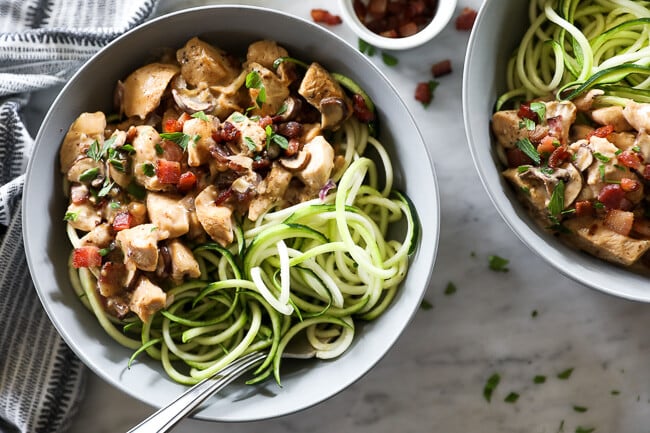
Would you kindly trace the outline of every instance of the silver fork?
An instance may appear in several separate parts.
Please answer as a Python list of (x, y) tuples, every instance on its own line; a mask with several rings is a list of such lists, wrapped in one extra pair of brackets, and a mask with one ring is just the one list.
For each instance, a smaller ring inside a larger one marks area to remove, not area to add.
[(260, 364), (267, 354), (262, 352), (253, 352), (238, 359), (211, 377), (205, 379), (191, 387), (170, 404), (160, 409), (142, 422), (128, 431), (127, 433), (160, 433), (167, 432), (209, 397), (222, 389), (246, 372)]

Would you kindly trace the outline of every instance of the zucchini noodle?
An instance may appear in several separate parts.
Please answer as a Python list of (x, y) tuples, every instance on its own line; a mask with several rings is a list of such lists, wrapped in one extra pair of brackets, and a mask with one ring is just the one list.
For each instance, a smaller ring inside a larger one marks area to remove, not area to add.
[[(292, 338), (303, 331), (319, 359), (330, 359), (341, 355), (353, 342), (359, 321), (375, 319), (388, 308), (407, 272), (409, 257), (414, 251), (418, 236), (418, 227), (413, 207), (406, 197), (393, 189), (393, 172), (390, 157), (379, 140), (369, 135), (367, 126), (351, 118), (333, 135), (333, 145), (339, 146), (345, 159), (342, 169), (332, 175), (336, 185), (326, 196), (281, 209), (272, 209), (253, 222), (241, 221), (235, 230), (235, 241), (226, 249), (215, 243), (195, 245), (193, 251), (201, 272), (199, 277), (167, 290), (168, 305), (143, 324), (137, 317), (127, 322), (118, 320), (105, 312), (97, 293), (97, 269), (70, 268), (72, 286), (87, 307), (93, 311), (104, 330), (118, 343), (135, 351), (128, 365), (144, 353), (159, 361), (169, 377), (180, 383), (190, 385), (212, 375), (240, 357), (254, 351), (264, 350), (269, 354), (248, 383), (255, 383), (272, 376), (279, 384), (281, 358)], [(68, 225), (68, 234), (72, 245), (79, 245), (79, 239), (74, 229)], [(367, 148), (376, 154), (378, 163), (363, 154)], [(398, 234), (392, 224), (403, 221), (405, 228)]]
[[(625, 105), (625, 101), (630, 99), (640, 102), (647, 102), (650, 96), (650, 2), (625, 0), (530, 0), (528, 14), (530, 24), (507, 66), (506, 91), (498, 98), (496, 106), (497, 111), (509, 103), (545, 97), (552, 93), (559, 99), (571, 100), (591, 89), (599, 89), (603, 94), (595, 97), (594, 102), (599, 105)], [(624, 93), (619, 88), (627, 88)]]

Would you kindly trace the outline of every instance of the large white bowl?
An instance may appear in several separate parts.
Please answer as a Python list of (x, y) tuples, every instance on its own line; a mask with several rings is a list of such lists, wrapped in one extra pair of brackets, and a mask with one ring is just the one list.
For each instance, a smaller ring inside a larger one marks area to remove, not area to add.
[(474, 162), (484, 186), (500, 214), (515, 233), (527, 246), (563, 274), (586, 285), (610, 294), (633, 300), (650, 302), (650, 281), (647, 276), (643, 276), (571, 248), (536, 224), (518, 200), (512, 188), (500, 174), (502, 168), (497, 157), (490, 132), (490, 121), (497, 97), (505, 91), (506, 64), (510, 56), (519, 43), (528, 25), (528, 1), (516, 0), (487, 0), (480, 10), (470, 38), (466, 56), (463, 81), (463, 110), (467, 137)]
[(428, 283), (436, 254), (439, 230), (439, 204), (435, 175), (420, 133), (405, 105), (387, 79), (358, 51), (333, 34), (308, 21), (277, 12), (254, 7), (223, 6), (191, 9), (157, 19), (132, 31), (113, 42), (90, 60), (69, 82), (52, 105), (38, 134), (25, 185), (23, 216), (25, 246), (31, 274), (44, 307), (63, 338), (85, 363), (103, 378), (125, 392), (153, 406), (165, 405), (185, 389), (168, 379), (157, 363), (142, 355), (129, 371), (126, 364), (132, 352), (120, 346), (104, 333), (93, 316), (75, 296), (68, 281), (66, 261), (71, 249), (66, 237), (62, 218), (66, 208), (58, 165), (58, 149), (71, 122), (83, 111), (110, 110), (114, 84), (139, 66), (155, 58), (163, 47), (177, 48), (196, 35), (231, 52), (244, 54), (248, 44), (262, 38), (277, 40), (294, 56), (308, 61), (317, 60), (331, 70), (346, 74), (360, 83), (374, 100), (378, 108), (382, 140), (393, 157), (397, 186), (409, 195), (418, 211), (422, 222), (421, 243), (399, 293), (390, 307), (379, 319), (363, 327), (349, 351), (338, 359), (330, 361), (299, 361), (283, 365), (282, 389), (272, 380), (254, 388), (238, 382), (210, 401), (196, 416), (203, 419), (225, 421), (258, 420), (282, 415), (306, 408), (332, 396), (356, 381), (377, 363), (395, 342), (418, 308)]

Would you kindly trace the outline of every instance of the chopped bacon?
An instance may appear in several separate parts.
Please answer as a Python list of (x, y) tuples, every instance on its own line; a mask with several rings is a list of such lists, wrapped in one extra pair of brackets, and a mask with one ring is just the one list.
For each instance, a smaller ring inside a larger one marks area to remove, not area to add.
[(428, 82), (421, 82), (417, 84), (415, 92), (415, 99), (421, 102), (422, 104), (427, 105), (431, 102), (433, 95), (432, 89)]
[(115, 215), (112, 226), (115, 231), (119, 231), (131, 228), (134, 224), (134, 219), (131, 213), (127, 211), (128, 212), (120, 212)]
[(271, 117), (269, 116), (265, 116), (261, 118), (258, 123), (259, 123), (260, 127), (265, 128), (268, 126), (273, 124), (273, 121)]
[(359, 18), (359, 20), (363, 22), (365, 19), (367, 11), (366, 5), (360, 0), (353, 0), (353, 8), (357, 17)]
[(215, 203), (218, 207), (222, 204), (232, 196), (233, 192), (231, 188), (228, 188), (220, 192), (215, 200)]
[(571, 153), (567, 151), (566, 146), (560, 146), (555, 149), (549, 158), (548, 165), (552, 168), (556, 168), (563, 164), (565, 161), (571, 157)]
[(556, 148), (559, 143), (555, 138), (549, 135), (545, 135), (537, 147), (537, 152), (542, 155), (546, 154), (549, 155), (553, 153), (556, 149)]
[(77, 185), (73, 185), (70, 190), (71, 202), (75, 204), (79, 204), (83, 203), (87, 201), (89, 197), (89, 190), (85, 185), (79, 184)]
[(627, 150), (619, 154), (617, 158), (619, 163), (626, 167), (637, 170), (641, 167), (641, 161), (639, 157), (636, 153)]
[(436, 78), (442, 76), (446, 75), (451, 73), (452, 71), (451, 60), (447, 59), (436, 63), (432, 65), (431, 70), (432, 75)]
[(598, 195), (598, 200), (608, 209), (621, 209), (624, 205), (625, 196), (625, 192), (620, 185), (616, 184), (609, 184), (604, 186), (601, 190)]
[(197, 182), (197, 176), (192, 172), (188, 171), (180, 175), (177, 187), (179, 191), (184, 193), (189, 191), (194, 188)]
[(226, 121), (217, 130), (213, 132), (212, 137), (217, 143), (236, 141), (240, 137), (241, 133), (233, 123)]
[(311, 15), (312, 19), (316, 22), (325, 24), (330, 25), (337, 25), (342, 23), (340, 16), (331, 14), (330, 12), (324, 9), (311, 9)]
[(650, 180), (650, 164), (646, 164), (644, 167), (642, 175), (643, 175), (644, 179), (649, 180)]
[[(184, 157), (183, 151), (181, 147), (172, 141), (167, 140), (163, 140), (160, 144), (160, 149), (162, 149), (162, 154), (158, 155), (165, 159), (171, 161), (181, 162)], [(159, 153), (159, 150), (156, 151)]]
[(522, 165), (531, 165), (535, 162), (522, 151), (518, 148), (511, 148), (506, 151), (506, 155), (508, 163), (508, 167), (512, 168), (516, 168)]
[(617, 209), (612, 209), (607, 211), (604, 221), (604, 225), (614, 231), (620, 234), (625, 236), (629, 236), (633, 226), (634, 220), (634, 213)]
[(353, 109), (355, 117), (362, 122), (366, 123), (374, 120), (374, 113), (368, 108), (364, 99), (360, 94), (354, 94), (352, 98), (353, 102)]
[(399, 26), (398, 30), (395, 32), (395, 30), (390, 30), (395, 33), (395, 37), (399, 36), (402, 37), (406, 37), (411, 36), (415, 34), (419, 31), (419, 27), (416, 22), (410, 21)]
[(534, 121), (535, 123), (539, 123), (539, 117), (537, 113), (531, 109), (530, 105), (526, 103), (522, 103), (519, 108), (517, 113), (518, 117), (522, 118), (523, 119), (525, 118)]
[[(552, 135), (562, 141), (563, 129), (562, 121), (562, 117), (563, 116), (559, 115), (554, 117), (548, 118), (547, 121), (549, 128), (549, 134)], [(565, 144), (564, 142), (560, 144)]]
[(607, 125), (598, 128), (588, 133), (585, 140), (589, 141), (592, 136), (595, 136), (601, 138), (606, 138), (611, 134), (613, 133), (615, 129), (613, 125)]
[(99, 251), (101, 250), (96, 246), (82, 246), (84, 247), (75, 248), (73, 252), (72, 260), (72, 264), (74, 268), (84, 268), (101, 266), (102, 258)]
[(394, 29), (388, 29), (390, 30), (381, 31), (379, 34), (384, 37), (391, 38), (396, 38), (401, 35)]
[(457, 17), (456, 19), (455, 26), (457, 30), (468, 31), (472, 29), (477, 16), (477, 12), (474, 8), (465, 7)]
[(636, 180), (628, 178), (622, 178), (620, 182), (621, 188), (626, 192), (631, 192), (639, 190), (641, 186), (641, 184)]
[(167, 118), (164, 123), (163, 128), (163, 132), (167, 133), (182, 132), (183, 127), (181, 123), (176, 119), (172, 118)]
[(163, 159), (158, 159), (156, 169), (156, 174), (159, 180), (163, 184), (176, 184), (179, 182), (181, 171), (180, 163), (175, 161), (170, 161)]
[(593, 216), (594, 214), (594, 208), (592, 202), (588, 200), (583, 200), (585, 201), (577, 201), (575, 204), (576, 215), (577, 217), (588, 216)]

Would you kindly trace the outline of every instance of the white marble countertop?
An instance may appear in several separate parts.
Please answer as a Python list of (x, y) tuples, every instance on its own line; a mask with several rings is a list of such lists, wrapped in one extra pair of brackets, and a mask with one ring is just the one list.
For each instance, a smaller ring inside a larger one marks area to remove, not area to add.
[[(424, 432), (483, 432), (574, 433), (579, 426), (589, 431), (626, 433), (649, 432), (650, 403), (650, 307), (604, 295), (562, 276), (522, 244), (499, 217), (475, 173), (464, 133), (461, 106), (462, 65), (469, 33), (456, 31), (452, 23), (433, 41), (409, 52), (395, 53), (400, 64), (388, 69), (377, 55), (373, 58), (400, 91), (419, 124), (437, 169), (442, 205), (441, 237), (438, 257), (426, 298), (434, 307), (428, 310), (421, 309), (392, 350), (372, 371), (348, 389), (320, 405), (293, 415), (257, 423), (219, 424), (186, 419), (173, 431), (182, 432), (347, 432), (361, 433)], [(90, 372), (86, 395), (69, 432), (124, 432), (152, 412), (152, 408), (127, 396)], [(454, 69), (452, 75), (440, 78), (434, 101), (427, 109), (413, 99), (415, 82), (429, 80), (431, 63), (450, 58)], [(332, 0), (250, 0), (242, 3), (269, 6), (309, 18), (310, 8), (321, 7), (338, 14), (338, 4)], [(497, 254), (510, 260), (508, 273), (495, 272), (488, 269), (488, 255)], [(494, 372), (502, 377), (490, 404), (483, 397), (483, 386)], [(200, 1), (163, 0), (159, 13), (210, 2)], [(357, 39), (344, 24), (331, 29), (355, 45)], [(482, 0), (460, 0), (457, 12), (464, 6), (479, 7)], [(511, 391), (520, 394), (515, 404), (503, 401)], [(458, 288), (452, 296), (443, 294), (449, 281)], [(558, 373), (573, 367), (572, 375), (566, 380), (557, 378)], [(533, 378), (538, 375), (546, 376), (546, 383), (535, 384)]]

